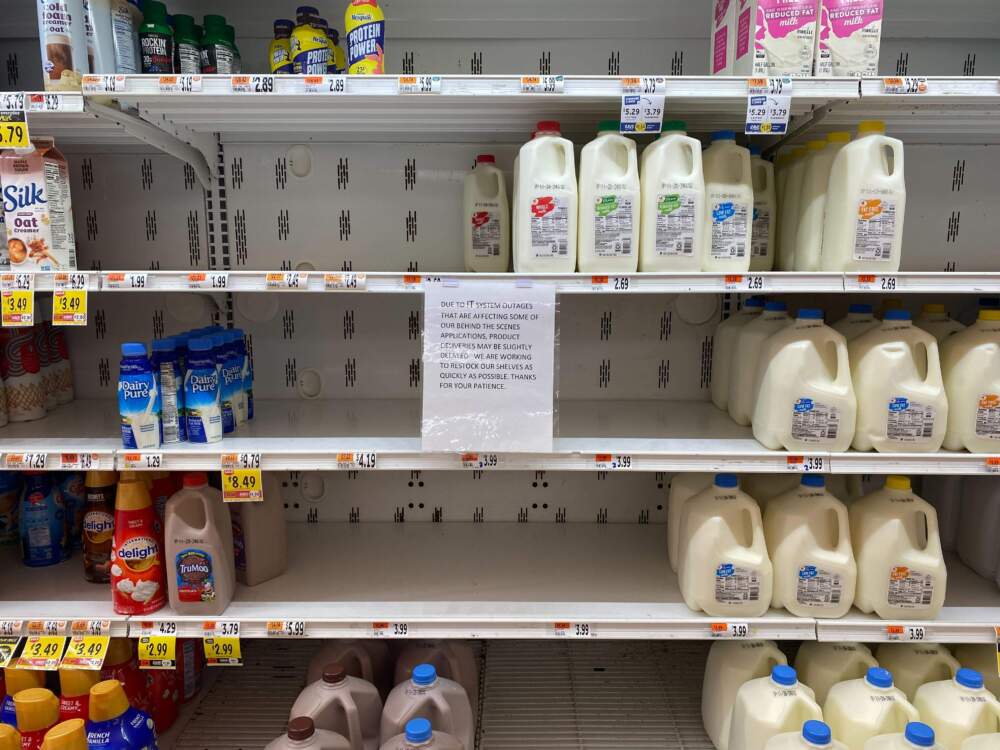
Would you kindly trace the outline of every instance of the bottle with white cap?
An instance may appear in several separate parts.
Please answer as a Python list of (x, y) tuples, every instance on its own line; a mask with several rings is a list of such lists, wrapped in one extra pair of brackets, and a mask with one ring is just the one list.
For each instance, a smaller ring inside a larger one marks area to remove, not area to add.
[(973, 325), (946, 338), (941, 347), (941, 366), (949, 407), (946, 432), (943, 445), (948, 450), (967, 450), (974, 453), (992, 453), (1000, 449), (1000, 310), (980, 310), (977, 321)]
[(424, 718), (415, 718), (407, 722), (403, 733), (389, 739), (382, 744), (381, 750), (466, 750), (461, 741), (449, 734), (433, 730), (430, 721)]
[(823, 706), (824, 717), (829, 724), (835, 737), (846, 745), (849, 750), (863, 750), (865, 741), (878, 735), (903, 732), (907, 724), (921, 718), (917, 710), (907, 699), (904, 693), (893, 685), (892, 673), (882, 667), (870, 667), (864, 678), (842, 682), (832, 687)]
[(307, 686), (299, 695), (290, 711), (290, 719), (303, 716), (312, 719), (316, 728), (334, 732), (348, 739), (352, 750), (376, 750), (379, 746), (379, 727), (382, 710), (382, 702), (377, 689), (371, 683), (356, 677), (349, 676), (344, 666), (338, 663), (326, 664), (321, 679)]
[(381, 737), (391, 738), (403, 733), (408, 722), (415, 718), (427, 718), (433, 729), (451, 735), (459, 740), (464, 750), (474, 750), (475, 725), (469, 700), (464, 688), (456, 682), (438, 676), (434, 667), (428, 663), (413, 667), (411, 679), (399, 684), (391, 691), (383, 709), (381, 723)]
[(866, 645), (860, 643), (807, 641), (802, 643), (796, 655), (794, 666), (802, 682), (813, 688), (817, 702), (823, 705), (832, 686), (844, 681), (863, 677), (870, 668), (879, 664)]
[(934, 727), (939, 744), (946, 750), (961, 750), (962, 742), (968, 737), (981, 734), (1000, 732), (1000, 701), (985, 688), (982, 675), (975, 670), (963, 668), (958, 670), (953, 679), (927, 683), (919, 688), (914, 699), (914, 704), (922, 719)]
[[(913, 701), (919, 687), (925, 683), (951, 679), (961, 666), (959, 662), (944, 645), (939, 644), (914, 642), (908, 643), (887, 643), (879, 644), (875, 653), (878, 663), (893, 674), (895, 686), (902, 690), (909, 700)], [(993, 656), (995, 665), (996, 651), (994, 647)]]
[(776, 735), (769, 740), (763, 750), (850, 750), (845, 744), (833, 738), (830, 727), (822, 721), (810, 720), (805, 722), (800, 732), (790, 732)]
[(509, 208), (504, 174), (497, 166), (494, 154), (482, 154), (476, 157), (476, 163), (472, 171), (465, 176), (463, 198), (464, 254), (466, 271), (492, 273), (502, 273), (508, 270), (510, 262), (510, 223)]
[(815, 701), (812, 689), (798, 681), (795, 669), (786, 665), (773, 666), (770, 676), (751, 680), (743, 684), (737, 693), (733, 713), (728, 750), (763, 750), (770, 739), (779, 734), (799, 731), (805, 722), (812, 720), (822, 721), (823, 717), (820, 707)]
[(728, 407), (729, 416), (740, 425), (749, 425), (753, 414), (757, 395), (754, 390), (756, 373), (762, 348), (765, 340), (779, 331), (792, 325), (795, 321), (788, 315), (786, 302), (767, 301), (762, 313), (738, 331), (735, 351), (730, 369)]
[(752, 223), (750, 271), (770, 271), (774, 268), (775, 254), (775, 239), (777, 220), (777, 208), (774, 165), (763, 158), (761, 147), (753, 145), (749, 148), (751, 156), (751, 166), (754, 200)]
[(713, 402), (719, 409), (726, 410), (728, 406), (730, 378), (738, 331), (761, 314), (766, 303), (763, 298), (755, 296), (744, 300), (743, 307), (718, 324), (714, 335), (712, 347), (712, 364), (711, 397)]
[(703, 154), (707, 201), (706, 222), (706, 251), (701, 270), (728, 273), (746, 273), (750, 267), (754, 194), (749, 150), (736, 144), (734, 130), (713, 132), (711, 145)]
[(935, 743), (935, 731), (929, 726), (921, 722), (911, 722), (906, 727), (903, 733), (881, 735), (868, 740), (864, 746), (864, 750), (946, 750), (943, 746)]
[(950, 317), (944, 304), (936, 303), (925, 303), (922, 307), (921, 312), (914, 321), (915, 326), (934, 335), (940, 345), (953, 334), (963, 331), (966, 327), (961, 323)]
[(864, 303), (854, 303), (849, 306), (849, 310), (847, 315), (832, 325), (833, 329), (843, 335), (848, 342), (856, 338), (881, 325), (881, 321), (873, 315), (873, 305)]

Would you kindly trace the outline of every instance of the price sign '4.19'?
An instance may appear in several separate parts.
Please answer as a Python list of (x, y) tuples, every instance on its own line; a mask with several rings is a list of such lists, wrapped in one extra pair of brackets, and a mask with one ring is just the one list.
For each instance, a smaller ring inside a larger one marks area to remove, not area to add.
[(750, 78), (749, 83), (745, 134), (768, 134), (777, 135), (787, 133), (791, 109), (792, 80), (788, 77), (780, 78)]

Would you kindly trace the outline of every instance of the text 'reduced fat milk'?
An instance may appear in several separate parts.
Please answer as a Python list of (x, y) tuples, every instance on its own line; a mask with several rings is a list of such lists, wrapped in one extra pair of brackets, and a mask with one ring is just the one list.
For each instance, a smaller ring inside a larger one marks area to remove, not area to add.
[(817, 0), (737, 0), (731, 30), (735, 37), (733, 74), (743, 76), (808, 76), (812, 75), (817, 25)]
[(733, 49), (733, 38), (731, 26), (734, 6), (737, 0), (715, 0), (712, 4), (712, 13), (710, 43), (710, 57), (709, 64), (712, 75), (733, 75), (732, 53)]
[(820, 0), (815, 59), (815, 75), (819, 77), (841, 76), (860, 77), (873, 77), (878, 75), (878, 67), (884, 0)]

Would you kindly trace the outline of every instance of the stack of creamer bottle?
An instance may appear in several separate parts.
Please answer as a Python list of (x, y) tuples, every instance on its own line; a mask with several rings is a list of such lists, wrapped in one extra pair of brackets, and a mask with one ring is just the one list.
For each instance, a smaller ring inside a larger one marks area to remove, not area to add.
[(479, 668), (475, 653), (467, 643), (456, 641), (414, 641), (405, 646), (393, 665), (388, 645), (381, 641), (346, 640), (328, 642), (314, 657), (310, 663), (306, 686), (292, 707), (286, 733), (268, 745), (268, 750), (311, 748), (328, 750), (473, 750), (479, 697)]
[(1000, 746), (1000, 703), (984, 681), (983, 673), (965, 664), (987, 667), (994, 687), (999, 681), (996, 677), (995, 649), (988, 646), (960, 646), (954, 656), (945, 647), (932, 644), (882, 643), (874, 655), (863, 644), (802, 642), (793, 667), (788, 665), (786, 654), (770, 641), (726, 642), (713, 643), (707, 662), (702, 699), (702, 717), (705, 730), (717, 750), (924, 750), (993, 750)]

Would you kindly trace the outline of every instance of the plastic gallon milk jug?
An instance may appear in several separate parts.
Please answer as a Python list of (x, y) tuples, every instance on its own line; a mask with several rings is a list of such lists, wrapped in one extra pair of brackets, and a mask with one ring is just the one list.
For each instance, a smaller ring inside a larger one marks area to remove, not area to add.
[(279, 476), (272, 472), (263, 472), (264, 501), (256, 503), (233, 503), (228, 505), (231, 522), (235, 560), (236, 580), (245, 585), (254, 586), (282, 575), (287, 568), (287, 532)]
[(825, 141), (810, 141), (806, 146), (792, 152), (792, 159), (787, 167), (788, 175), (785, 181), (784, 201), (780, 206), (778, 233), (779, 252), (778, 265), (779, 270), (795, 270), (797, 248), (796, 243), (805, 177), (809, 165), (815, 156), (825, 148)]
[(937, 343), (933, 336), (913, 326), (908, 312), (901, 310), (888, 310), (882, 325), (849, 343), (848, 350), (858, 408), (856, 429), (853, 446), (857, 450), (866, 451), (874, 449), (881, 452), (935, 452), (942, 446), (948, 421), (948, 402), (943, 381)]
[(962, 561), (979, 575), (990, 580), (995, 580), (1000, 560), (1000, 544), (997, 544), (997, 533), (1000, 528), (1000, 489), (995, 477), (986, 476), (963, 478), (958, 536), (956, 548)]
[(1000, 676), (997, 669), (997, 650), (992, 644), (961, 644), (954, 647), (954, 656), (961, 665), (978, 671), (983, 676), (985, 687), (996, 696), (1000, 693)]
[(392, 679), (392, 665), (388, 645), (382, 641), (353, 639), (328, 640), (310, 661), (307, 673), (307, 684), (312, 684), (322, 679), (325, 667), (331, 663), (337, 663), (343, 666), (349, 675), (360, 678), (381, 688), (385, 696), (395, 683)]
[(815, 701), (813, 691), (798, 681), (795, 670), (785, 664), (772, 667), (771, 676), (751, 680), (743, 684), (737, 693), (733, 713), (728, 750), (763, 750), (768, 740), (776, 735), (800, 730), (804, 722), (811, 720), (823, 721), (822, 711)]
[(946, 750), (961, 750), (962, 742), (970, 736), (1000, 732), (1000, 701), (984, 687), (982, 675), (975, 670), (964, 668), (958, 670), (953, 679), (926, 683), (919, 688), (914, 699), (914, 704), (923, 721), (934, 727), (938, 743)]
[(794, 665), (801, 682), (810, 686), (814, 691), (817, 702), (821, 705), (825, 703), (828, 694), (833, 685), (864, 676), (870, 667), (879, 666), (868, 647), (861, 643), (807, 641), (802, 643), (797, 653)]
[(91, 690), (89, 708), (89, 719), (86, 725), (88, 747), (92, 750), (148, 750), (156, 747), (156, 734), (153, 719), (144, 712), (130, 705), (122, 685), (118, 680), (106, 680), (95, 685)]
[(762, 313), (738, 331), (735, 351), (730, 369), (728, 408), (731, 419), (742, 425), (749, 425), (756, 401), (756, 394), (754, 390), (755, 378), (762, 348), (766, 339), (794, 323), (787, 313), (787, 305), (783, 302), (767, 302)]
[(926, 724), (919, 722), (910, 722), (902, 734), (886, 734), (871, 739), (864, 745), (864, 750), (943, 750), (943, 746), (936, 743), (934, 730)]
[(600, 122), (597, 138), (583, 146), (580, 159), (578, 261), (579, 271), (587, 273), (627, 273), (637, 271), (640, 221), (640, 191), (638, 161), (635, 141), (619, 133), (620, 123), (612, 119)]
[(680, 542), (680, 524), (684, 505), (692, 498), (705, 489), (712, 486), (714, 475), (707, 473), (684, 473), (675, 475), (671, 478), (668, 499), (668, 557), (671, 567), (676, 573)]
[[(961, 666), (944, 645), (916, 643), (884, 643), (879, 645), (875, 653), (880, 665), (889, 670), (893, 675), (895, 685), (905, 693), (910, 701), (914, 700), (917, 689), (924, 683), (950, 679)], [(994, 648), (994, 663), (996, 654)]]
[(769, 607), (772, 595), (772, 566), (767, 554), (760, 512), (755, 500), (738, 489), (736, 475), (718, 474), (712, 486), (700, 493), (686, 503), (681, 514), (678, 574), (680, 588), (687, 606), (695, 611), (703, 611), (712, 616), (762, 616)]
[(801, 483), (801, 477), (793, 473), (786, 474), (745, 474), (740, 479), (740, 486), (742, 490), (756, 501), (761, 509), (762, 515), (769, 501), (788, 492), (798, 489)]
[(810, 720), (804, 723), (800, 732), (792, 732), (776, 735), (769, 740), (765, 746), (765, 750), (814, 750), (818, 748), (822, 750), (848, 750), (847, 746), (833, 738), (830, 727), (824, 721)]
[(805, 617), (840, 617), (846, 614), (853, 603), (857, 572), (851, 545), (847, 507), (825, 490), (823, 475), (806, 473), (799, 489), (770, 501), (764, 514), (764, 528), (767, 547), (775, 573), (772, 606), (783, 607), (795, 615)]
[(729, 397), (730, 379), (732, 373), (736, 344), (740, 329), (760, 315), (765, 305), (763, 298), (750, 296), (744, 303), (742, 308), (721, 322), (716, 329), (713, 340), (712, 355), (711, 399), (718, 409), (727, 410)]
[(18, 730), (21, 735), (21, 750), (40, 750), (45, 733), (59, 721), (58, 700), (52, 692), (44, 688), (30, 688), (19, 692), (13, 697)]
[(351, 750), (351, 742), (337, 733), (315, 728), (313, 721), (307, 717), (297, 717), (288, 722), (286, 733), (272, 741), (266, 746), (265, 750)]
[(760, 146), (750, 146), (751, 170), (754, 200), (752, 223), (750, 271), (769, 271), (773, 269), (777, 215), (777, 207), (774, 168), (772, 163), (762, 158)]
[(178, 614), (195, 615), (219, 615), (225, 610), (232, 598), (235, 586), (234, 550), (231, 520), (220, 491), (207, 485), (207, 476), (201, 472), (191, 472), (184, 475), (183, 488), (171, 497), (166, 506), (165, 529), (165, 552), (170, 605)]
[(382, 744), (381, 750), (465, 750), (462, 742), (451, 735), (445, 733), (432, 730), (430, 721), (423, 718), (415, 718), (407, 722), (404, 733), (389, 739)]
[(961, 746), (961, 750), (995, 750), (1000, 747), (1000, 733), (993, 733), (991, 734), (983, 734), (970, 737), (963, 741)]
[(503, 273), (508, 270), (510, 262), (510, 222), (509, 209), (504, 173), (495, 166), (495, 156), (491, 154), (477, 155), (475, 168), (466, 176), (464, 183), (463, 208), (465, 271), (493, 273)]
[(717, 750), (727, 750), (733, 708), (738, 690), (745, 682), (770, 675), (773, 666), (786, 664), (787, 660), (783, 652), (772, 641), (716, 641), (711, 646), (706, 663), (701, 706), (702, 718), (705, 730)]
[(805, 146), (795, 146), (780, 155), (777, 165), (776, 184), (776, 193), (778, 201), (778, 212), (775, 238), (776, 242), (775, 263), (775, 270), (792, 270), (792, 257), (794, 253), (793, 237), (786, 237), (787, 232), (784, 226), (786, 217), (797, 213), (804, 173), (797, 169), (793, 169), (797, 162), (805, 158), (808, 152)]
[(904, 693), (893, 685), (892, 674), (882, 667), (870, 667), (864, 678), (838, 683), (832, 687), (823, 706), (824, 718), (829, 724), (835, 737), (846, 745), (849, 750), (863, 750), (865, 741), (878, 735), (903, 732), (907, 724), (920, 718), (919, 714), (907, 699)]
[(749, 150), (736, 144), (734, 131), (718, 131), (713, 133), (711, 146), (703, 152), (703, 165), (705, 177), (707, 201), (706, 230), (707, 249), (703, 259), (702, 270), (729, 273), (744, 273), (749, 269), (754, 197)]
[(459, 740), (465, 750), (473, 750), (475, 729), (473, 717), (468, 697), (460, 684), (438, 676), (432, 664), (417, 665), (412, 671), (411, 679), (396, 686), (389, 695), (382, 713), (381, 736), (390, 738), (405, 732), (405, 726), (412, 718), (424, 718), (430, 721), (433, 729), (451, 735)]
[(332, 663), (325, 666), (321, 679), (308, 685), (299, 695), (291, 709), (290, 718), (303, 716), (311, 718), (316, 728), (335, 732), (347, 738), (350, 742), (351, 750), (377, 750), (379, 746), (379, 727), (382, 710), (382, 701), (374, 685), (362, 679), (348, 675), (344, 666), (338, 663)]
[(848, 342), (863, 335), (869, 331), (880, 326), (882, 322), (874, 316), (872, 305), (859, 303), (850, 305), (848, 314), (831, 327), (843, 335)]
[(966, 329), (964, 325), (949, 316), (944, 305), (937, 303), (927, 303), (922, 306), (921, 312), (914, 321), (914, 325), (934, 335), (940, 345), (952, 335)]
[(902, 141), (885, 136), (883, 122), (867, 121), (859, 124), (857, 137), (841, 149), (834, 160), (830, 177), (823, 234), (822, 269), (829, 271), (865, 271), (882, 273), (899, 271), (901, 255), (906, 195)]
[(639, 260), (639, 271), (701, 271), (706, 248), (706, 198), (700, 141), (687, 135), (685, 123), (678, 121), (664, 122), (661, 135), (643, 150), (640, 165), (641, 195), (641, 222)]
[(855, 606), (865, 613), (875, 612), (881, 618), (930, 619), (936, 617), (945, 599), (947, 576), (934, 508), (913, 492), (908, 477), (888, 476), (883, 489), (871, 493), (851, 505), (849, 512), (853, 546), (858, 568), (858, 580)]
[(577, 260), (577, 239), (578, 193), (573, 144), (560, 135), (558, 121), (543, 121), (538, 123), (535, 137), (520, 148), (518, 163), (517, 203), (514, 210), (517, 217), (517, 233), (514, 239), (514, 271), (524, 273), (562, 273), (575, 271)]
[(854, 436), (857, 406), (851, 377), (846, 338), (823, 323), (823, 310), (805, 308), (800, 310), (794, 323), (766, 339), (761, 345), (753, 390), (756, 395), (751, 418), (755, 438), (768, 449), (795, 451), (818, 449), (839, 452), (847, 450)]
[(943, 445), (948, 450), (966, 449), (975, 453), (992, 453), (1000, 449), (1000, 310), (981, 310), (977, 320), (973, 325), (948, 337), (941, 346), (941, 366), (948, 402), (947, 428)]
[(456, 640), (418, 641), (408, 642), (397, 658), (393, 685), (412, 679), (412, 669), (420, 664), (432, 664), (438, 675), (452, 680), (458, 683), (466, 690), (474, 716), (478, 715), (479, 687), (479, 668), (477, 656), (468, 643)]
[(802, 190), (799, 200), (799, 219), (795, 234), (794, 271), (821, 271), (824, 220), (830, 174), (835, 157), (846, 144), (850, 142), (850, 134), (846, 132), (834, 132), (827, 135), (826, 145), (820, 150), (810, 151), (810, 156), (806, 162), (803, 177)]

